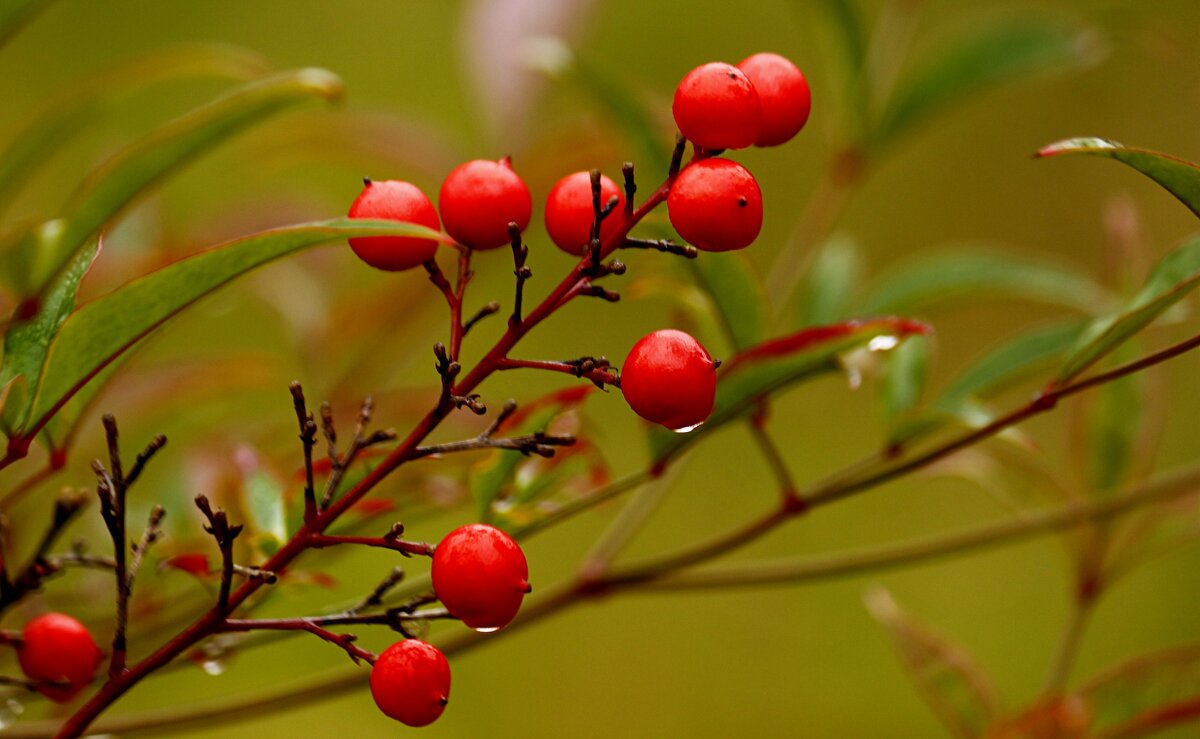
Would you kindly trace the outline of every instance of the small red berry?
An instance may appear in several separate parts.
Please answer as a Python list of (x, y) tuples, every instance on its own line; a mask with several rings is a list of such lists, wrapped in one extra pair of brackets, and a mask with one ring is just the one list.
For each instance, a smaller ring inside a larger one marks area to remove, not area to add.
[(802, 129), (808, 119), (811, 109), (811, 92), (808, 82), (800, 70), (789, 60), (777, 54), (764, 52), (752, 55), (737, 65), (752, 82), (759, 96), (762, 114), (762, 126), (754, 145), (762, 147), (779, 145), (789, 141)]
[(471, 628), (484, 631), (493, 631), (508, 625), (519, 611), (523, 598), (530, 590), (527, 561), (518, 544), (503, 531), (485, 524), (471, 524), (453, 530), (437, 545), (432, 562), (431, 574), (434, 591), (447, 610)]
[(626, 359), (621, 372), (621, 389), (626, 400), (638, 416), (673, 430), (686, 430), (705, 422), (712, 410), (716, 387), (715, 370), (718, 365), (695, 338), (682, 331), (667, 329), (648, 334), (635, 344)]
[(708, 149), (740, 149), (754, 144), (759, 135), (762, 116), (758, 94), (752, 82), (742, 70), (722, 62), (713, 62), (699, 66), (688, 73), (679, 84), (675, 92), (672, 109), (676, 123), (682, 135), (698, 146)]
[(441, 216), (446, 232), (461, 244), (477, 249), (492, 249), (510, 244), (508, 224), (515, 221), (522, 232), (528, 226), (532, 208), (530, 192), (523, 180), (512, 170), (510, 161), (506, 158), (499, 161), (475, 160), (460, 165), (448, 175), (441, 186), (438, 203)]
[(65, 614), (51, 612), (34, 618), (25, 625), (18, 651), (18, 660), (23, 673), (33, 682), (60, 682), (66, 685), (39, 685), (37, 690), (53, 701), (64, 704), (91, 683), (102, 660), (102, 654), (86, 627), (77, 620)]
[[(567, 176), (557, 182), (548, 195), (545, 210), (545, 225), (550, 238), (561, 250), (579, 257), (590, 242), (592, 228), (594, 221), (594, 209), (590, 173), (584, 170)], [(620, 209), (624, 199), (621, 191), (611, 179), (601, 175), (601, 207), (614, 197), (618, 199), (617, 209), (602, 221), (600, 235), (602, 240), (608, 238), (621, 228)]]
[(416, 639), (407, 639), (388, 646), (377, 658), (370, 675), (370, 684), (372, 695), (378, 707), (384, 714), (409, 726), (418, 727), (430, 724), (442, 714), (449, 698), (451, 676), (448, 663), (442, 652), (432, 645)]
[[(414, 223), (436, 230), (440, 228), (437, 212), (429, 198), (416, 186), (408, 182), (392, 180), (374, 182), (367, 180), (363, 190), (349, 208), (349, 218), (390, 220)], [(355, 253), (368, 264), (381, 270), (398, 271), (416, 267), (434, 258), (438, 244), (437, 240), (414, 237), (386, 236), (352, 238), (348, 240)]]
[(671, 188), (667, 202), (670, 221), (681, 237), (701, 250), (712, 251), (726, 251), (744, 248), (756, 239), (761, 229), (763, 216), (762, 196), (758, 184), (750, 172), (737, 163), (722, 158), (710, 158), (692, 163), (681, 171)]

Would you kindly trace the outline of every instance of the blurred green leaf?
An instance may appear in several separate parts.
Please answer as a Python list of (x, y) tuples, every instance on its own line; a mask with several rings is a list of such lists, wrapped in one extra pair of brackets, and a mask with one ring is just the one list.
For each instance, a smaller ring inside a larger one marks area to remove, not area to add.
[(1000, 714), (999, 699), (986, 675), (962, 648), (915, 620), (901, 609), (886, 590), (879, 588), (869, 591), (864, 599), (870, 613), (885, 630), (906, 672), (918, 691), (953, 736), (960, 737), (983, 737)]
[(0, 47), (2, 47), (14, 36), (39, 12), (49, 5), (54, 0), (3, 0), (0, 4)]
[(1155, 266), (1142, 290), (1117, 312), (1094, 321), (1084, 332), (1055, 380), (1064, 385), (1114, 350), (1151, 323), (1200, 284), (1200, 236), (1185, 243), (1169, 254)]
[(733, 348), (740, 351), (762, 340), (766, 327), (768, 310), (761, 282), (744, 256), (734, 252), (706, 253), (696, 259), (688, 261), (698, 284), (708, 295), (715, 305), (717, 314), (733, 344)]
[(79, 283), (90, 268), (100, 250), (99, 240), (94, 239), (76, 255), (47, 291), (36, 314), (28, 322), (15, 317), (5, 333), (3, 363), (0, 367), (0, 384), (12, 386), (0, 417), (6, 433), (10, 436), (25, 425), (34, 393), (42, 380), (51, 346), (62, 326), (74, 309)]
[(906, 413), (915, 407), (919, 401), (927, 380), (930, 348), (929, 337), (917, 335), (910, 337), (888, 355), (882, 386), (882, 396), (886, 415), (890, 418), (894, 419)]
[(992, 420), (992, 413), (971, 398), (984, 398), (1059, 360), (1073, 345), (1086, 324), (1076, 321), (1042, 327), (1021, 335), (996, 347), (962, 371), (933, 404), (914, 418), (907, 419), (892, 429), (890, 439), (892, 444), (903, 444), (925, 435), (949, 423), (962, 423), (969, 427), (981, 426)]
[(753, 411), (757, 401), (798, 381), (841, 369), (837, 358), (848, 350), (871, 345), (872, 340), (888, 337), (888, 348), (894, 348), (898, 339), (930, 331), (927, 325), (903, 319), (874, 319), (806, 329), (791, 335), (764, 342), (733, 357), (722, 369), (719, 375), (713, 411), (706, 422), (690, 432), (678, 433), (656, 426), (649, 431), (651, 455), (657, 465), (678, 453), (710, 432)]
[(29, 421), (15, 430), (34, 436), (55, 412), (102, 369), (168, 319), (192, 303), (239, 276), (270, 261), (320, 243), (357, 236), (398, 235), (441, 238), (440, 234), (413, 224), (395, 222), (339, 218), (271, 230), (248, 236), (180, 261), (138, 279), (117, 290), (82, 307), (68, 318), (51, 348), (41, 384), (36, 388), (31, 412), (22, 416)]
[[(512, 481), (518, 467), (525, 457), (513, 451), (496, 449), (491, 451), (484, 460), (472, 467), (469, 484), (472, 499), (476, 505), (476, 511), (480, 520), (490, 520), (492, 513), (492, 507)], [(551, 407), (537, 412), (515, 427), (514, 435), (530, 434), (545, 430), (553, 419), (561, 412), (561, 407)]]
[(995, 294), (1048, 302), (1087, 312), (1106, 303), (1107, 296), (1104, 290), (1091, 279), (1063, 268), (1016, 254), (969, 248), (964, 248), (915, 258), (902, 265), (880, 280), (856, 308), (861, 315), (879, 315), (910, 312), (940, 301), (965, 298), (975, 303), (981, 294)]
[(1114, 159), (1131, 167), (1153, 180), (1173, 195), (1196, 215), (1200, 217), (1200, 165), (1195, 164), (1166, 154), (1144, 149), (1126, 147), (1116, 142), (1099, 138), (1073, 138), (1048, 145), (1039, 150), (1036, 155), (1043, 158), (1061, 154), (1086, 154)]
[(1108, 493), (1117, 491), (1126, 480), (1132, 465), (1133, 449), (1138, 437), (1142, 411), (1142, 404), (1137, 377), (1129, 376), (1107, 383), (1097, 390), (1089, 419), (1089, 436), (1090, 481), (1093, 492)]
[(249, 83), (166, 124), (116, 155), (87, 178), (65, 205), (62, 230), (57, 239), (37, 251), (24, 280), (26, 291), (41, 292), (43, 287), (87, 240), (119, 213), (147, 188), (189, 160), (240, 131), (283, 109), (312, 98), (336, 99), (342, 92), (342, 83), (335, 75), (324, 70), (312, 68), (283, 73)]
[(72, 86), (60, 94), (18, 132), (0, 156), (0, 210), (13, 200), (15, 191), (22, 187), (36, 169), (46, 161), (71, 138), (83, 130), (112, 99), (135, 89), (166, 80), (190, 76), (212, 76), (245, 80), (266, 72), (270, 67), (256, 54), (236, 47), (211, 44), (175, 47), (144, 54)]
[[(856, 132), (861, 133), (864, 126), (868, 108), (867, 94), (870, 86), (864, 78), (867, 52), (867, 30), (854, 0), (819, 0), (818, 4), (823, 8), (830, 22), (832, 36), (836, 37), (844, 70), (840, 88), (847, 91), (850, 122)], [(809, 2), (799, 2), (800, 9), (807, 15)]]
[(802, 285), (800, 305), (801, 326), (826, 324), (846, 318), (854, 295), (863, 281), (864, 260), (856, 242), (846, 234), (836, 234), (828, 240), (817, 253)]
[(1020, 16), (977, 19), (958, 35), (942, 43), (919, 65), (904, 75), (870, 135), (870, 144), (877, 148), (888, 143), (917, 124), (952, 104), (991, 88), (1048, 73), (1084, 68), (1099, 60), (1102, 49), (1093, 30), (1039, 13), (1027, 13)]
[(273, 554), (288, 538), (283, 486), (266, 470), (260, 465), (254, 452), (242, 448), (237, 456), (242, 478), (243, 505), (248, 517), (249, 532), (256, 546), (266, 555)]
[(1191, 644), (1166, 649), (1138, 656), (1095, 677), (1082, 686), (1079, 693), (1089, 707), (1093, 718), (1090, 729), (1098, 736), (1120, 736), (1120, 726), (1136, 721), (1140, 714), (1185, 701), (1193, 701), (1200, 696), (1200, 645)]

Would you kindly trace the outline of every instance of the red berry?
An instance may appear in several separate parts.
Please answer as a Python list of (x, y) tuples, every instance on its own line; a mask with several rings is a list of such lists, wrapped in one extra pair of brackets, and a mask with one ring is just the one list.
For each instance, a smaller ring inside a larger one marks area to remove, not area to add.
[(512, 170), (510, 161), (506, 158), (499, 161), (475, 160), (460, 165), (447, 176), (441, 187), (438, 204), (446, 232), (461, 244), (477, 249), (492, 249), (509, 244), (508, 224), (515, 221), (522, 232), (528, 225), (531, 214), (531, 197), (526, 183)]
[(524, 595), (530, 591), (527, 562), (518, 544), (503, 531), (485, 524), (470, 524), (451, 531), (436, 547), (431, 570), (433, 588), (439, 599), (449, 612), (468, 626), (477, 630), (492, 631), (508, 625), (519, 611)]
[(695, 68), (684, 77), (675, 91), (672, 109), (676, 123), (681, 133), (696, 145), (708, 149), (733, 149), (744, 148), (754, 144), (759, 135), (762, 115), (758, 94), (752, 82), (742, 70), (722, 62), (713, 62)]
[(715, 369), (718, 365), (695, 338), (682, 331), (667, 329), (648, 334), (635, 344), (626, 359), (621, 372), (621, 387), (625, 398), (634, 412), (643, 418), (674, 430), (690, 429), (704, 422), (712, 411), (716, 387)]
[[(548, 195), (545, 210), (545, 225), (551, 239), (560, 249), (575, 256), (580, 256), (589, 243), (594, 219), (594, 211), (590, 173), (583, 170), (567, 176), (558, 181)], [(601, 175), (601, 207), (614, 197), (618, 199), (617, 210), (603, 220), (600, 235), (602, 240), (610, 237), (621, 228), (620, 209), (624, 199), (621, 191), (611, 179)]]
[(761, 191), (752, 174), (739, 164), (722, 158), (709, 158), (692, 163), (681, 171), (671, 188), (667, 202), (670, 221), (681, 237), (701, 250), (712, 251), (726, 251), (744, 248), (756, 239), (761, 229), (763, 216)]
[[(419, 188), (408, 182), (390, 180), (377, 182), (367, 181), (363, 190), (349, 208), (349, 218), (393, 220), (418, 224), (435, 230), (439, 229), (438, 215), (431, 201)], [(352, 238), (348, 240), (355, 253), (368, 264), (381, 270), (398, 271), (416, 267), (434, 258), (438, 244), (437, 240), (414, 237), (386, 236)]]
[(432, 645), (416, 639), (407, 639), (388, 646), (377, 658), (370, 675), (370, 684), (372, 695), (378, 707), (384, 714), (409, 726), (419, 727), (430, 724), (441, 715), (448, 701), (450, 688), (450, 672), (448, 663), (442, 652)]
[(759, 96), (762, 114), (762, 126), (755, 143), (759, 147), (780, 145), (793, 138), (805, 125), (811, 111), (811, 92), (807, 81), (801, 71), (789, 60), (777, 54), (764, 52), (750, 56), (737, 65), (752, 82)]
[(38, 686), (38, 690), (51, 700), (60, 703), (69, 701), (91, 682), (102, 660), (102, 654), (86, 627), (76, 619), (61, 613), (47, 613), (32, 619), (25, 625), (18, 651), (18, 660), (23, 673), (33, 682), (66, 682), (61, 686)]

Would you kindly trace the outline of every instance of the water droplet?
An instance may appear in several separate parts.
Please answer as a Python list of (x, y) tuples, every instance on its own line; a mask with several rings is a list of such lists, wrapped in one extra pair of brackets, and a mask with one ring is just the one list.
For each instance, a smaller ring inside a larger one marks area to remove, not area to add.
[(702, 422), (696, 424), (679, 428), (672, 430), (676, 433), (683, 434), (688, 433), (700, 427), (704, 423)]
[(17, 720), (24, 710), (24, 705), (14, 698), (7, 698), (0, 702), (0, 730), (6, 729), (12, 726)]
[(220, 657), (214, 657), (203, 660), (200, 665), (206, 674), (213, 676), (220, 676), (226, 671), (228, 666), (226, 661)]
[(477, 628), (471, 627), (476, 631), (483, 634), (494, 633), (500, 630), (500, 627), (495, 627)]
[(899, 343), (899, 338), (894, 336), (886, 335), (882, 335), (873, 338), (869, 341), (867, 346), (868, 350), (873, 352), (890, 350), (895, 348)]
[(857, 390), (862, 384), (863, 379), (862, 372), (857, 367), (851, 366), (847, 366), (846, 371), (847, 379), (850, 390)]

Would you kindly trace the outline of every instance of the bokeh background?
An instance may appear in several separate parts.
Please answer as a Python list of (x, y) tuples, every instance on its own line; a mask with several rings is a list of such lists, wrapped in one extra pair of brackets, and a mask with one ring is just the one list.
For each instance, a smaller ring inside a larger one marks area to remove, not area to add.
[[(58, 0), (0, 53), (0, 138), (15, 131), (44, 101), (100, 69), (176, 43), (222, 43), (248, 48), (279, 68), (324, 66), (344, 78), (348, 95), (335, 110), (316, 105), (272, 120), (187, 167), (123, 218), (84, 289), (92, 297), (185, 254), (259, 228), (343, 214), (363, 177), (411, 179), (431, 193), (460, 160), (510, 154), (535, 195), (530, 292), (538, 297), (572, 262), (548, 243), (540, 226), (540, 199), (563, 173), (597, 166), (616, 177), (622, 162), (645, 154), (585, 87), (529, 71), (530, 54), (546, 61), (552, 36), (640, 103), (661, 133), (661, 158), (671, 142), (670, 97), (680, 76), (699, 63), (771, 50), (792, 58), (811, 79), (815, 108), (808, 128), (786, 147), (737, 153), (763, 186), (767, 214), (763, 235), (745, 255), (762, 274), (770, 270), (847, 126), (835, 39), (821, 3), (801, 0), (733, 4), (719, 0), (414, 2), (410, 0), (165, 2)], [(1062, 540), (1050, 536), (942, 562), (804, 586), (687, 595), (623, 594), (582, 606), (453, 658), (454, 700), (429, 737), (631, 736), (925, 737), (943, 732), (912, 687), (861, 599), (868, 587), (885, 585), (905, 608), (969, 650), (1015, 710), (1036, 696), (1067, 609), (1070, 572)], [(1092, 134), (1200, 160), (1200, 7), (1192, 0), (1056, 0), (1020, 6), (1090, 25), (1106, 53), (1092, 66), (986, 92), (911, 131), (875, 161), (835, 228), (858, 244), (873, 276), (919, 252), (966, 243), (987, 243), (1110, 279), (1104, 256), (1114, 215), (1136, 213), (1147, 264), (1196, 229), (1192, 215), (1151, 183), (1114, 164), (1086, 159), (1031, 161), (1030, 152), (1058, 138)], [(435, 392), (428, 348), (445, 331), (440, 300), (421, 274), (376, 274), (335, 244), (265, 268), (176, 319), (140, 351), (97, 406), (120, 415), (128, 444), (162, 430), (173, 442), (135, 494), (142, 511), (158, 499), (172, 507), (172, 541), (204, 546), (187, 506), (194, 494), (221, 489), (249, 454), (284, 480), (299, 461), (286, 382), (300, 378), (312, 399), (328, 398), (348, 422), (361, 395), (375, 393), (380, 424), (404, 430)], [(800, 520), (735, 555), (744, 558), (838, 551), (976, 524), (1010, 515), (981, 485), (956, 477), (917, 475)], [(671, 496), (625, 556), (660, 552), (744, 520), (771, 503), (775, 485), (744, 430), (717, 433), (680, 465)], [(1081, 677), (1148, 648), (1196, 640), (1200, 552), (1192, 547), (1159, 559), (1118, 583), (1096, 612), (1074, 673)], [(658, 254), (630, 254), (619, 305), (574, 305), (527, 341), (523, 356), (624, 355), (635, 339), (666, 324), (707, 330), (687, 308), (686, 273)], [(885, 431), (873, 382), (854, 391), (838, 376), (787, 392), (775, 404), (771, 424), (798, 479), (811, 480), (876, 449)], [(10, 217), (36, 217), (67, 195), (80, 177), (123, 143), (226, 88), (224, 81), (190, 79), (115, 100), (8, 205)], [(258, 690), (343, 669), (343, 654), (299, 638), (230, 657), (218, 677), (192, 666), (143, 684), (115, 708), (122, 713)], [(170, 735), (182, 737), (391, 736), (403, 729), (378, 713), (365, 687), (319, 701)], [(1000, 338), (1063, 313), (1060, 307), (982, 297), (922, 311), (937, 329), (933, 387)], [(433, 540), (472, 514), (462, 500), (466, 466), (404, 474), (385, 487), (415, 537)], [(532, 540), (526, 546), (536, 587), (564, 578), (620, 508), (610, 504)], [(328, 569), (335, 582), (296, 588), (269, 605), (272, 613), (302, 614), (364, 593), (394, 562), (384, 555), (341, 555)], [(1163, 469), (1196, 458), (1197, 358), (1189, 355), (1162, 371), (1172, 399), (1156, 464)], [(913, 56), (961, 28), (1009, 11), (1008, 2), (861, 2), (864, 18), (914, 5)], [(637, 470), (646, 458), (643, 429), (615, 392), (589, 400), (586, 426), (615, 472)], [(90, 420), (71, 466), (9, 516), (34, 527), (59, 485), (89, 485), (88, 460), (100, 453), (99, 423)], [(48, 604), (91, 613), (103, 634), (107, 581), (74, 575), (51, 586)], [(1026, 426), (1049, 467), (1072, 479), (1068, 409)], [(479, 302), (510, 297), (511, 263), (502, 250), (480, 256), (472, 292)], [(504, 376), (484, 387), (488, 397), (526, 399), (570, 382), (535, 376)], [(142, 578), (143, 591), (174, 592), (166, 574)], [(134, 621), (135, 650), (157, 642)], [(442, 433), (447, 440), (472, 432), (469, 418)], [(362, 631), (363, 644), (379, 649), (389, 637)], [(145, 623), (154, 620), (154, 598), (142, 592)], [(498, 321), (467, 343), (476, 352)], [(1033, 384), (1014, 389), (1011, 403), (1026, 397)], [(778, 329), (798, 327), (792, 311)], [(721, 353), (721, 336), (703, 338)]]

